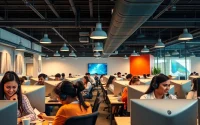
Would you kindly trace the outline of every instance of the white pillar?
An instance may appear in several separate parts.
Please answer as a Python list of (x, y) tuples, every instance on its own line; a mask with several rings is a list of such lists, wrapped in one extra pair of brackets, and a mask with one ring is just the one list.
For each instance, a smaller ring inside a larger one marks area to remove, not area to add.
[(34, 53), (33, 60), (33, 77), (38, 77), (38, 76), (42, 71), (42, 62), (41, 55), (35, 54)]

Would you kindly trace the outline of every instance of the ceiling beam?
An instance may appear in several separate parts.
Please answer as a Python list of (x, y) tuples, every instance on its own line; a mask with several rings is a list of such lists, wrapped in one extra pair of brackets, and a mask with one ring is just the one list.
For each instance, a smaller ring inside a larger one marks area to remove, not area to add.
[(90, 14), (90, 18), (93, 18), (93, 0), (89, 0), (89, 6)]
[(69, 2), (71, 6), (73, 12), (76, 17), (77, 13), (74, 3), (74, 1), (73, 0), (69, 0)]
[(52, 5), (49, 0), (45, 0), (46, 3), (51, 10), (56, 16), (58, 18), (60, 18), (60, 16), (57, 12)]

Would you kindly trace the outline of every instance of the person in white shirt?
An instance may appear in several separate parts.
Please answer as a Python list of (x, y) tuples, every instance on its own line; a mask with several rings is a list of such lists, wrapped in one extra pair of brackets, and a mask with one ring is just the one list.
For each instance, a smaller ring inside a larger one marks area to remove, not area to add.
[(197, 86), (198, 82), (196, 78), (195, 77), (192, 81), (192, 88), (190, 92), (188, 94), (186, 98), (187, 99), (197, 99)]
[(83, 97), (86, 98), (90, 98), (93, 96), (91, 94), (93, 93), (90, 92), (92, 88), (92, 84), (90, 82), (88, 77), (86, 76), (84, 76), (82, 80), (83, 83), (85, 88), (83, 91)]
[(163, 74), (159, 74), (159, 75), (154, 76), (152, 80), (148, 89), (143, 96), (140, 97), (140, 99), (177, 99), (176, 96), (169, 94), (168, 92), (170, 88), (170, 81), (168, 77), (169, 76), (167, 76)]
[(85, 74), (88, 78), (90, 82), (91, 83), (95, 85), (96, 83), (95, 79), (89, 74), (91, 73), (85, 73)]
[(115, 82), (116, 78), (116, 77), (111, 75), (108, 80), (106, 86), (108, 90), (110, 90), (113, 94), (114, 92), (114, 87), (113, 82)]

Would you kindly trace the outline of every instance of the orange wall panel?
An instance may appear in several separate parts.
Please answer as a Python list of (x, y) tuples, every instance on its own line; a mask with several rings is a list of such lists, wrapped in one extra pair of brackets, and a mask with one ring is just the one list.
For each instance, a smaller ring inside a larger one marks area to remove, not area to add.
[(151, 70), (152, 64), (151, 65), (152, 61), (152, 57), (154, 57), (148, 54), (144, 55), (136, 56), (130, 56), (130, 73), (133, 75), (140, 75), (147, 74), (151, 74)]

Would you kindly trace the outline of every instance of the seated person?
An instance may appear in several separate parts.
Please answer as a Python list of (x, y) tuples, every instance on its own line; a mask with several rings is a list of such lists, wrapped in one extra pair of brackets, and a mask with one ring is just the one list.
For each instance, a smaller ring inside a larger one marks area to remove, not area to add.
[(147, 77), (150, 77), (150, 74), (147, 74)]
[(198, 82), (196, 78), (195, 77), (192, 81), (192, 88), (190, 92), (188, 94), (186, 98), (187, 99), (197, 99), (197, 86)]
[(127, 76), (127, 73), (123, 74), (126, 76)]
[(198, 73), (194, 74), (197, 76), (200, 74)]
[(65, 80), (65, 73), (62, 73), (61, 76), (61, 80)]
[(33, 85), (44, 85), (45, 79), (46, 79), (46, 75), (42, 73), (43, 74), (39, 74), (38, 77), (38, 82), (37, 82)]
[(172, 80), (172, 75), (168, 75), (169, 80)]
[(61, 106), (56, 114), (56, 116), (46, 116), (46, 114), (44, 113), (42, 113), (38, 116), (45, 120), (49, 121), (53, 121), (52, 125), (64, 125), (65, 121), (71, 117), (75, 116), (79, 116), (83, 115), (90, 114), (92, 113), (92, 109), (90, 105), (90, 103), (86, 102), (85, 103), (81, 93), (84, 89), (84, 85), (80, 81), (78, 82), (74, 85), (69, 81), (64, 81), (60, 83), (54, 88), (54, 91), (56, 94), (58, 98), (58, 99), (62, 104), (62, 106)]
[(84, 76), (82, 80), (83, 80), (83, 82), (85, 89), (83, 90), (83, 94), (82, 92), (84, 98), (91, 98), (92, 96), (90, 93), (90, 92), (92, 88), (92, 84), (90, 82), (88, 77), (86, 76)]
[(194, 75), (195, 74), (191, 73), (190, 76)]
[(90, 82), (90, 83), (95, 84), (96, 84), (96, 82), (94, 78), (89, 74), (91, 73), (86, 73), (85, 75), (87, 76)]
[(23, 77), (18, 79), (20, 79), (20, 84), (23, 85), (25, 80), (24, 79)]
[(69, 78), (73, 78), (72, 74), (70, 72), (69, 74)]
[[(126, 111), (127, 107), (127, 99), (128, 93), (128, 89), (126, 86), (123, 90), (122, 95), (122, 100), (124, 103), (124, 108)], [(129, 85), (140, 85), (140, 80), (136, 77), (138, 76), (133, 76), (135, 77), (132, 77), (129, 83)]]
[(1, 81), (0, 86), (0, 100), (17, 100), (18, 102), (17, 118), (17, 122), (19, 123), (23, 121), (21, 120), (24, 118), (30, 118), (32, 122), (33, 121), (36, 120), (36, 116), (30, 103), (28, 97), (27, 99), (26, 95), (22, 94), (21, 89), (20, 79), (19, 78), (16, 73), (12, 71), (7, 71), (9, 72), (6, 72)]
[(103, 80), (104, 74), (100, 76), (100, 82), (103, 83)]
[(140, 99), (177, 99), (176, 96), (169, 94), (168, 92), (170, 88), (170, 82), (169, 78), (165, 75), (164, 74), (161, 74), (154, 76), (152, 80), (151, 81), (150, 85), (148, 89), (143, 96), (142, 95)]
[(22, 76), (23, 79), (26, 80), (27, 80), (27, 77), (26, 76)]
[(55, 81), (60, 81), (61, 80), (61, 76), (58, 72), (55, 76)]
[(143, 74), (143, 78), (146, 79), (147, 77), (147, 75), (145, 74)]
[[(112, 92), (113, 94), (114, 92), (114, 87), (113, 83), (115, 82), (116, 78), (116, 77), (111, 75), (108, 80), (106, 86), (106, 88)], [(109, 94), (109, 93), (108, 92), (108, 94)]]
[(118, 72), (117, 74), (117, 78), (121, 78), (122, 76), (121, 77), (121, 72)]
[(128, 74), (127, 76), (126, 74), (126, 78), (129, 82), (131, 80), (132, 76), (132, 74)]

